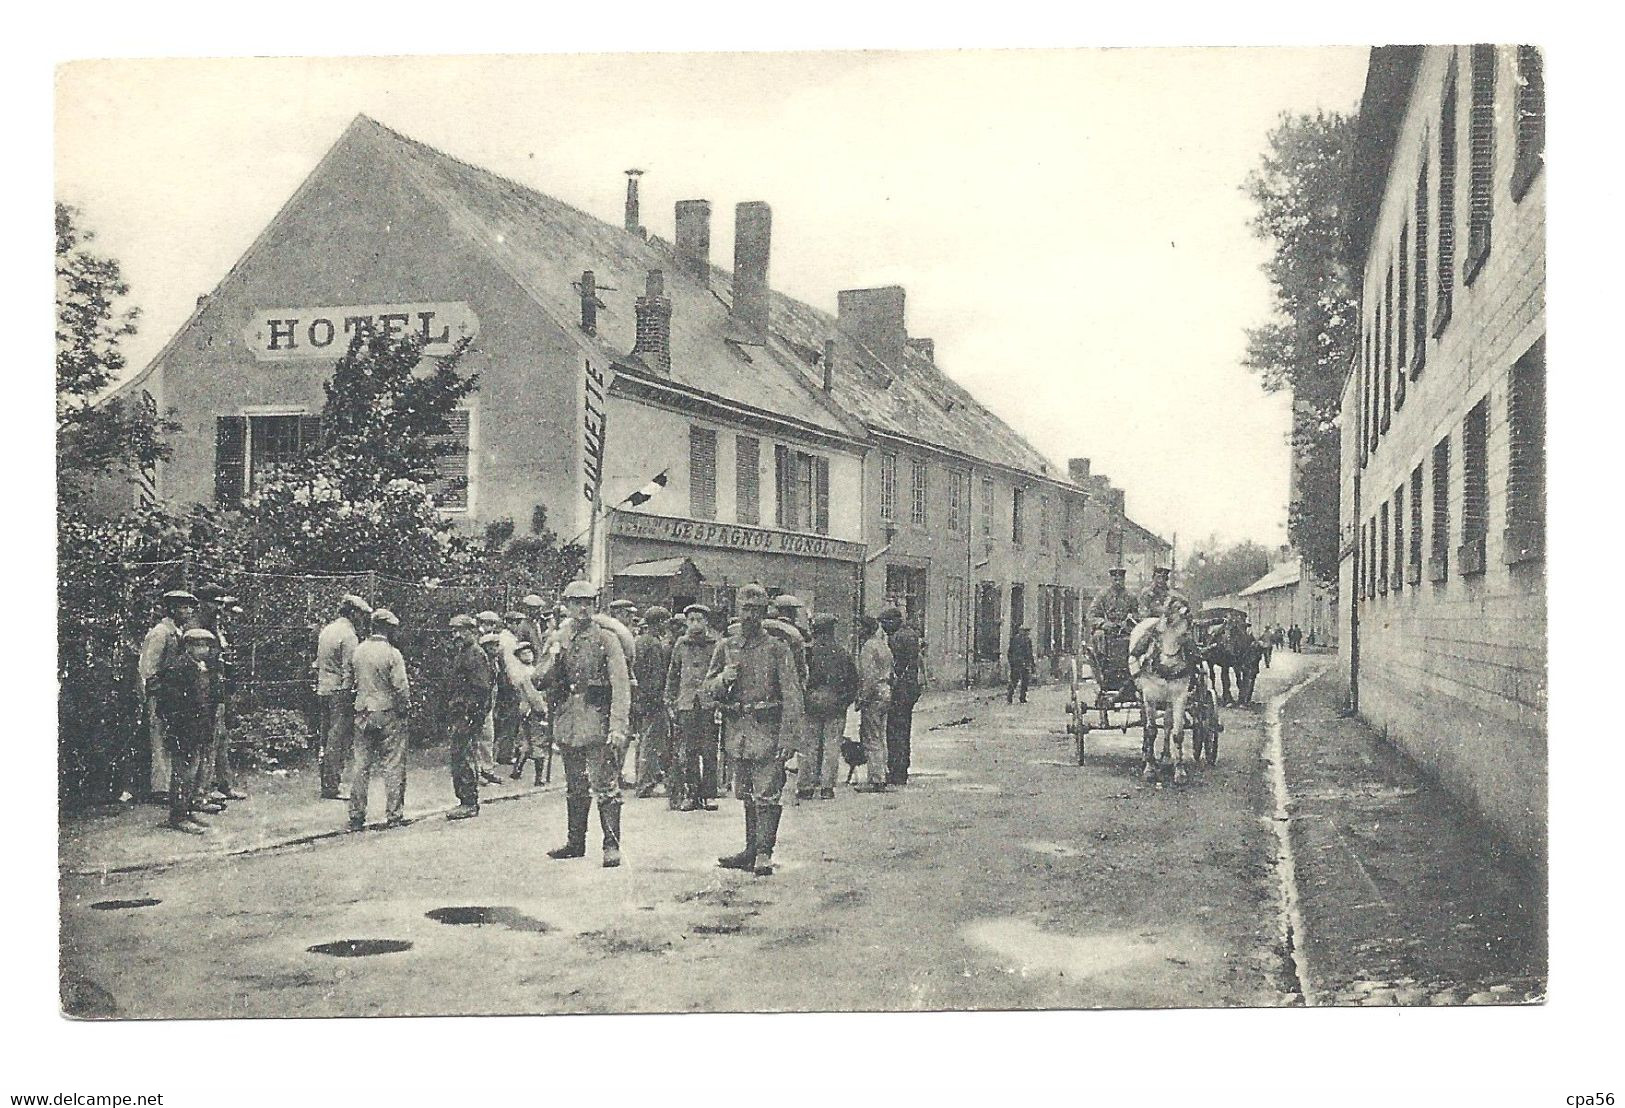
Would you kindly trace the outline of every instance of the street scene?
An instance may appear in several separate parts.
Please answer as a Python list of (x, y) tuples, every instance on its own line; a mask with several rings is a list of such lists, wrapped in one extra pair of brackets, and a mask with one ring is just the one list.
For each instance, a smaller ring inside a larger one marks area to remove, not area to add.
[[(56, 143), (59, 1012), (83, 1021), (286, 1017), (1538, 1006), (1548, 1002), (1544, 78), (1535, 45), (422, 59), (403, 87), (402, 59), (85, 62), (61, 70)], [(214, 152), (183, 181), (95, 171), (109, 150), (160, 176), (173, 111), (234, 101), (264, 114), (260, 131), (198, 107), (195, 142)], [(294, 81), (310, 91), (299, 107), (266, 109)]]

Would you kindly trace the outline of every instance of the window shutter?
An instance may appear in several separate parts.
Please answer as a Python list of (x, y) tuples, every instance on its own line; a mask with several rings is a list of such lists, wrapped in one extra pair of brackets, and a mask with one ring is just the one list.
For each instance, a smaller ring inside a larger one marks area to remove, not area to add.
[(1436, 338), (1450, 319), (1452, 310), (1455, 264), (1454, 248), (1456, 215), (1455, 206), (1457, 150), (1457, 78), (1456, 63), (1452, 58), (1440, 114), (1438, 222), (1437, 246), (1438, 268), (1437, 300), (1433, 326)]
[(245, 477), (245, 453), (247, 418), (243, 416), (217, 416), (217, 432), (215, 466), (215, 500), (218, 505), (229, 507), (237, 506), (241, 502)]
[(1516, 157), (1511, 189), (1513, 200), (1520, 200), (1539, 171), (1543, 161), (1545, 118), (1543, 70), (1539, 49), (1533, 46), (1519, 46), (1517, 50), (1518, 74)]
[(736, 440), (736, 518), (738, 523), (754, 525), (760, 522), (759, 489), (760, 440), (754, 436), (737, 435)]
[[(321, 447), (321, 430), (322, 420), (320, 415), (307, 415), (299, 416), (299, 448), (302, 455), (310, 455), (319, 451)], [(466, 413), (463, 413), (465, 417), (464, 424), (466, 431)]]
[(814, 458), (815, 507), (814, 530), (820, 534), (828, 534), (830, 529), (829, 508), (829, 462), (827, 458)]
[(794, 477), (792, 469), (792, 456), (788, 447), (778, 444), (775, 448), (776, 500), (777, 504), (775, 520), (778, 527), (784, 529), (791, 529), (795, 517), (793, 508), (794, 490)]
[(1470, 128), (1469, 229), (1468, 259), (1464, 279), (1470, 284), (1490, 249), (1493, 201), (1494, 139), (1495, 135), (1494, 102), (1496, 78), (1496, 47), (1487, 44), (1473, 46), (1472, 51)]
[(714, 430), (691, 425), (690, 430), (690, 515), (697, 519), (716, 519), (716, 485), (717, 435)]

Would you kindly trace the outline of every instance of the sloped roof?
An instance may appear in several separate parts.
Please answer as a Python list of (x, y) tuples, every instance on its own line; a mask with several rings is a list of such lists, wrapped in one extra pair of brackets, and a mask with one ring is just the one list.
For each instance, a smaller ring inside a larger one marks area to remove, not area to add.
[(1294, 558), (1274, 568), (1268, 573), (1238, 593), (1237, 596), (1248, 596), (1299, 583), (1301, 579), (1302, 558)]
[(663, 269), (667, 296), (671, 299), (671, 382), (845, 436), (861, 435), (861, 428), (806, 381), (796, 356), (779, 344), (747, 348), (745, 357), (726, 341), (729, 306), (698, 282), (678, 271), (670, 252), (540, 192), (464, 162), (361, 115), (341, 139), (370, 143), (382, 157), (394, 160), (510, 273), (542, 307), (574, 332), (580, 316), (580, 297), (575, 286), (584, 270), (592, 270), (606, 306), (598, 311), (596, 339), (580, 336), (602, 348), (607, 358), (625, 360), (636, 340), (635, 298), (643, 293), (648, 270)]

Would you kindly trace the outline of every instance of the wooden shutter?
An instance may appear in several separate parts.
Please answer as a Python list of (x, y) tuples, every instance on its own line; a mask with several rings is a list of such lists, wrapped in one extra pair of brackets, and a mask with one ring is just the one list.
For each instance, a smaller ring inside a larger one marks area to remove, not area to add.
[(1511, 194), (1515, 201), (1521, 199), (1541, 167), (1543, 159), (1545, 120), (1543, 69), (1539, 49), (1533, 46), (1519, 46), (1517, 50), (1518, 80), (1515, 165), (1511, 185)]
[[(321, 415), (306, 415), (299, 416), (299, 449), (301, 454), (307, 456), (319, 452), (321, 445)], [(466, 412), (464, 423), (466, 430)]]
[(736, 521), (743, 524), (755, 525), (760, 523), (759, 490), (760, 440), (754, 436), (736, 435)]
[(829, 477), (829, 462), (826, 458), (814, 457), (813, 465), (815, 509), (814, 516), (814, 530), (820, 534), (828, 534), (830, 530), (829, 503), (830, 482)]
[(215, 468), (215, 498), (217, 505), (234, 508), (241, 502), (245, 478), (245, 454), (247, 418), (243, 416), (219, 416), (217, 420), (217, 430)]
[(691, 425), (690, 430), (690, 515), (697, 519), (714, 519), (716, 515), (716, 484), (717, 436), (716, 431)]

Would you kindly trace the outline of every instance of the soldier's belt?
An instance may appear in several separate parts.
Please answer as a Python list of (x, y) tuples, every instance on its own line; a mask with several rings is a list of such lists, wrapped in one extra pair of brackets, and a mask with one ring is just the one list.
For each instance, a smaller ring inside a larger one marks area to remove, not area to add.
[(739, 716), (747, 714), (759, 716), (782, 711), (782, 701), (764, 701), (735, 703), (721, 705), (725, 714), (733, 716)]

